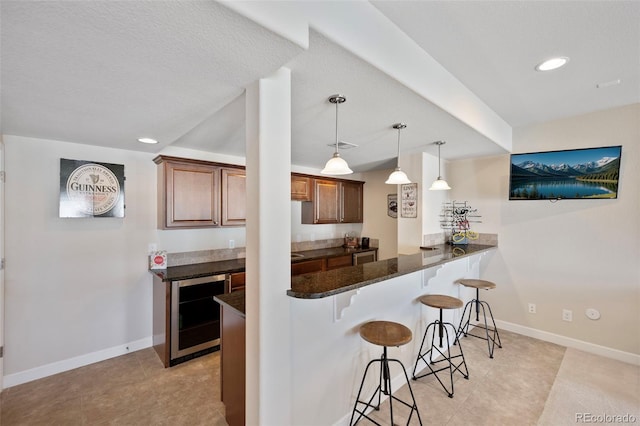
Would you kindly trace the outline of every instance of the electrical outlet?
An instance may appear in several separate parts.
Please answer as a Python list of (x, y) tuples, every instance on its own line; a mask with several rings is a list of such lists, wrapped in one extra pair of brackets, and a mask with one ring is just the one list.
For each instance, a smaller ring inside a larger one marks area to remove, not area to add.
[(572, 320), (572, 312), (571, 310), (563, 309), (562, 314), (562, 319), (565, 321), (571, 322)]
[(600, 313), (597, 309), (593, 308), (590, 308), (586, 309), (585, 313), (588, 318), (592, 320), (598, 320), (600, 317)]
[(235, 241), (233, 240), (229, 240), (228, 247), (230, 249), (236, 248), (235, 247)]
[(532, 303), (529, 303), (528, 306), (528, 312), (531, 314), (535, 314), (536, 312), (536, 304)]

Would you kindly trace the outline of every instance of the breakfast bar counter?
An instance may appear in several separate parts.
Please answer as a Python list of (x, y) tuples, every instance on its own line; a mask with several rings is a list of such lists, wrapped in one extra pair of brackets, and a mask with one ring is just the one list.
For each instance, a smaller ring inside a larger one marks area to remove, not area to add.
[[(410, 329), (414, 338), (405, 346), (388, 348), (390, 358), (398, 359), (405, 367), (414, 365), (420, 346), (420, 339), (427, 325), (438, 318), (434, 309), (423, 309), (419, 299), (426, 294), (437, 294), (457, 297), (465, 303), (476, 295), (469, 289), (456, 283), (460, 278), (480, 278), (481, 262), (497, 251), (497, 246), (483, 245), (442, 245), (422, 248), (415, 254), (323, 272), (293, 276), (288, 294), (290, 322), (288, 331), (291, 375), (292, 398), (291, 405), (291, 424), (303, 424), (308, 426), (347, 425), (358, 393), (358, 385), (369, 360), (380, 357), (380, 348), (361, 339), (358, 331), (363, 324), (373, 320), (397, 322)], [(455, 324), (460, 322), (460, 310), (444, 311), (443, 321)], [(363, 392), (372, 394), (377, 383), (367, 383)], [(399, 383), (404, 379), (399, 372), (393, 372), (392, 383)], [(415, 368), (418, 373), (427, 366), (422, 360)]]
[(497, 246), (472, 244), (464, 245), (455, 245), (442, 244), (423, 248), (419, 253), (408, 255), (401, 255), (395, 258), (322, 272), (301, 275), (292, 277), (291, 284), (291, 289), (287, 291), (288, 296), (304, 299), (314, 299), (327, 297), (359, 288), (400, 276), (447, 263), (456, 260), (490, 250), (496, 249)]

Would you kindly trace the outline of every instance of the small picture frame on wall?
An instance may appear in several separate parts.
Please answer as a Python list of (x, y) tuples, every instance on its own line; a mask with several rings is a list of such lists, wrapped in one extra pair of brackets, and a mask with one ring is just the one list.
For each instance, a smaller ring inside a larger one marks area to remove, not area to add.
[(387, 205), (388, 213), (387, 211), (388, 216), (392, 217), (393, 218), (397, 218), (398, 207), (397, 198), (397, 194), (388, 194), (387, 199)]
[(418, 194), (417, 183), (412, 183), (408, 184), (401, 184), (401, 218), (417, 218), (417, 210)]

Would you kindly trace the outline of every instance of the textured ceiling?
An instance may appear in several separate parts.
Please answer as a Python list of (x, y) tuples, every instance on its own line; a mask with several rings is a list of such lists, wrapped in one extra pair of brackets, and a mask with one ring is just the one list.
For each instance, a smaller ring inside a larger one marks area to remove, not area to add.
[(46, 1), (2, 1), (2, 133), (132, 149), (158, 150), (135, 142), (139, 136), (153, 137), (168, 145), (243, 93), (246, 85), (276, 70), (302, 49), (214, 2), (140, 1)]
[[(640, 1), (608, 1), (371, 1), (375, 6), (464, 84), (468, 87), (513, 127), (640, 102)], [(571, 61), (562, 69), (542, 74), (533, 69), (537, 64), (553, 56), (569, 56)], [(598, 89), (596, 84), (621, 79), (621, 85)]]
[[(2, 133), (154, 152), (171, 145), (227, 154), (244, 155), (244, 87), (284, 65), (292, 70), (292, 162), (298, 165), (321, 168), (333, 150), (326, 145), (334, 141), (335, 107), (326, 100), (332, 94), (343, 93), (348, 101), (340, 107), (340, 139), (360, 146), (342, 153), (354, 170), (363, 171), (394, 165), (398, 132), (390, 127), (401, 120), (409, 124), (402, 134), (402, 150), (436, 152), (432, 142), (441, 138), (448, 141), (441, 154), (449, 159), (502, 153), (503, 149), (393, 79), (311, 29), (308, 51), (212, 1), (1, 1), (1, 29)], [(513, 127), (624, 105), (640, 101), (640, 1), (527, 1), (511, 2), (477, 1), (375, 1), (371, 3)], [(567, 67), (544, 75), (532, 69), (540, 61), (558, 53), (572, 58)], [(160, 139), (160, 145), (146, 146), (134, 141), (143, 135)], [(595, 84), (620, 79), (622, 84), (598, 90)]]

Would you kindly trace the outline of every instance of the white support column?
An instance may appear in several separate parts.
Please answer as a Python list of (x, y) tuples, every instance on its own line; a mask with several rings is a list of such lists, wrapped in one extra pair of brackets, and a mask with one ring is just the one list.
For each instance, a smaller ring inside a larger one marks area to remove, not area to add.
[(286, 68), (281, 68), (269, 77), (261, 79), (247, 88), (246, 95), (246, 170), (247, 174), (246, 269), (246, 425), (291, 425), (291, 397), (290, 302), (286, 292), (290, 285), (291, 212), (290, 204), (291, 140), (291, 71)]

